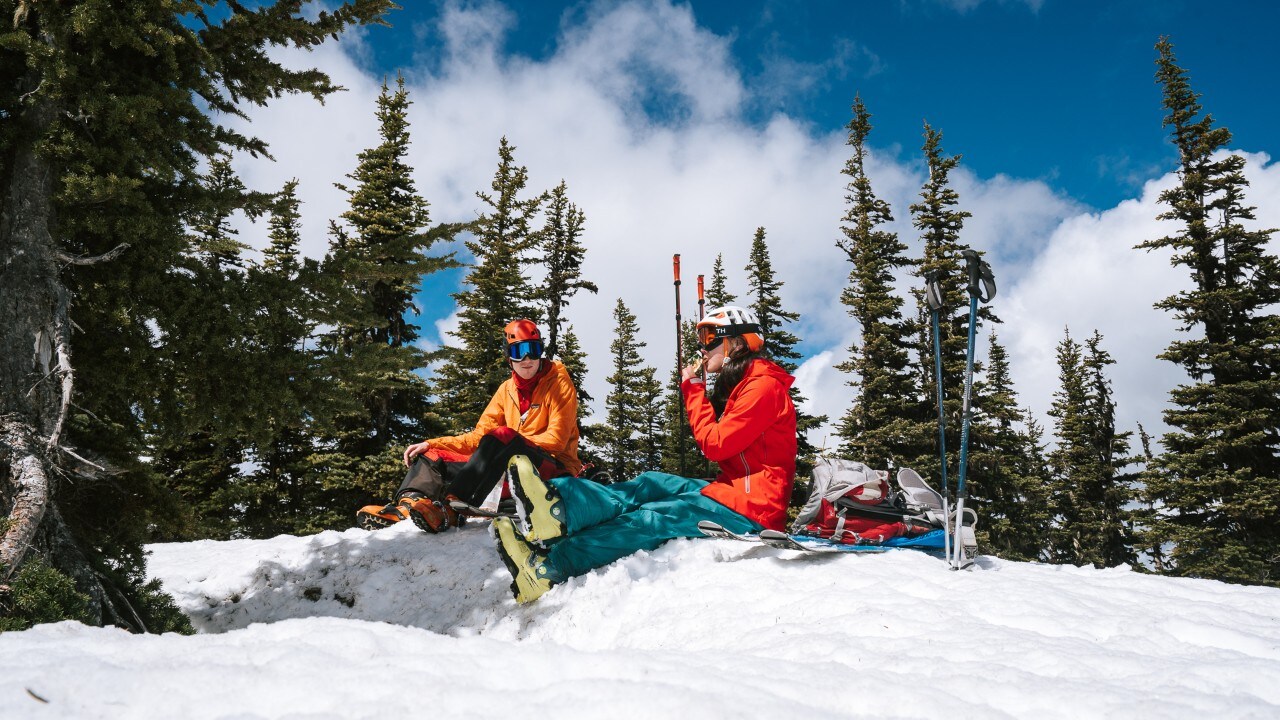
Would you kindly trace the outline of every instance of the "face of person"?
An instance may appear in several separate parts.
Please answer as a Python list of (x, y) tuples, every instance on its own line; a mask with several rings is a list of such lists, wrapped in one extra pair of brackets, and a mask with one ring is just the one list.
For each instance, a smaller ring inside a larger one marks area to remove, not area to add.
[(521, 378), (525, 380), (529, 380), (535, 376), (540, 368), (541, 359), (527, 358), (522, 360), (512, 362), (513, 371)]
[(714, 373), (719, 372), (724, 363), (726, 350), (737, 338), (727, 338), (710, 351), (702, 350), (703, 360), (703, 365), (708, 373)]

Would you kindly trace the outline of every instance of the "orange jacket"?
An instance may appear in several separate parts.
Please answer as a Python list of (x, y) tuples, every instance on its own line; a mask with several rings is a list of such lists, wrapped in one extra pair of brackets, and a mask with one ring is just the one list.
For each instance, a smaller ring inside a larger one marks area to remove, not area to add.
[(795, 379), (772, 361), (758, 359), (753, 361), (728, 399), (724, 412), (718, 421), (701, 381), (695, 377), (682, 383), (682, 389), (691, 428), (698, 445), (708, 459), (720, 463), (720, 473), (701, 493), (770, 529), (783, 530), (794, 479), (797, 449), (796, 411), (788, 391)]
[(577, 392), (567, 371), (560, 361), (551, 361), (551, 367), (534, 388), (530, 408), (522, 419), (514, 380), (509, 378), (501, 384), (472, 431), (461, 435), (428, 439), (431, 448), (466, 454), (474, 453), (482, 437), (496, 428), (507, 427), (516, 431), (529, 443), (546, 451), (575, 476), (581, 472), (582, 464), (578, 456)]

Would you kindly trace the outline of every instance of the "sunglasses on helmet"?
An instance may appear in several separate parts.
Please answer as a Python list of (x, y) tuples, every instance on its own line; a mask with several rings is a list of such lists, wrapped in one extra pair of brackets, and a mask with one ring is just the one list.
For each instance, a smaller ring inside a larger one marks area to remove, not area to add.
[(510, 360), (515, 361), (519, 361), (527, 359), (540, 359), (544, 351), (544, 347), (541, 340), (525, 340), (509, 344), (507, 347), (507, 354)]

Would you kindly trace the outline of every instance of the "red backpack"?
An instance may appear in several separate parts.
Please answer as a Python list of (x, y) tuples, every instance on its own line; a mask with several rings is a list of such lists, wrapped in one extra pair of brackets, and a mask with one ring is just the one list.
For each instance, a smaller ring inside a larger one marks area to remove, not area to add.
[[(912, 471), (905, 469), (899, 473), (900, 489), (890, 483), (888, 471), (873, 469), (859, 462), (835, 458), (824, 458), (814, 467), (811, 496), (792, 526), (792, 533), (824, 538), (845, 544), (875, 544), (941, 524), (942, 499)], [(912, 483), (903, 483), (904, 475), (910, 476)]]

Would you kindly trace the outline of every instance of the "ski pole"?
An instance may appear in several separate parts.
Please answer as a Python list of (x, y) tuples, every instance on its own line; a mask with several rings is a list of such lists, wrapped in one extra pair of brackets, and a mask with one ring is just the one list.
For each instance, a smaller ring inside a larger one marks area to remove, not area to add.
[(932, 270), (926, 273), (926, 300), (930, 309), (935, 359), (935, 380), (937, 400), (938, 418), (939, 450), (941, 465), (942, 492), (944, 500), (944, 554), (950, 559), (950, 547), (949, 543), (951, 532), (948, 508), (945, 507), (949, 493), (945, 433), (944, 395), (942, 373), (942, 363), (939, 316), (943, 303), (942, 290), (938, 270)]
[(962, 423), (960, 457), (959, 462), (955, 528), (953, 570), (959, 569), (963, 562), (962, 540), (964, 505), (966, 497), (965, 478), (966, 480), (968, 444), (972, 415), (971, 399), (978, 303), (988, 303), (995, 295), (996, 289), (992, 271), (976, 250), (967, 249), (961, 252), (966, 262), (970, 300), (968, 335), (966, 351), (966, 364), (962, 411)]
[(673, 268), (675, 296), (676, 341), (677, 364), (679, 369), (683, 368), (683, 358), (681, 338), (682, 337), (681, 326), (682, 319), (681, 314), (680, 291), (681, 282), (680, 271), (680, 254), (678, 253), (673, 255)]
[[(700, 274), (697, 277), (698, 318), (700, 323), (705, 318), (705, 313), (704, 275)], [(706, 379), (706, 372), (705, 367), (700, 367), (700, 375), (705, 385)]]
[[(675, 291), (677, 376), (679, 378), (683, 368), (682, 325), (680, 299), (680, 287), (681, 283), (680, 272), (680, 254), (676, 252), (673, 256), (673, 263), (674, 287)], [(684, 428), (687, 421), (682, 416), (679, 446), (679, 465), (681, 477), (685, 474), (685, 435)]]

